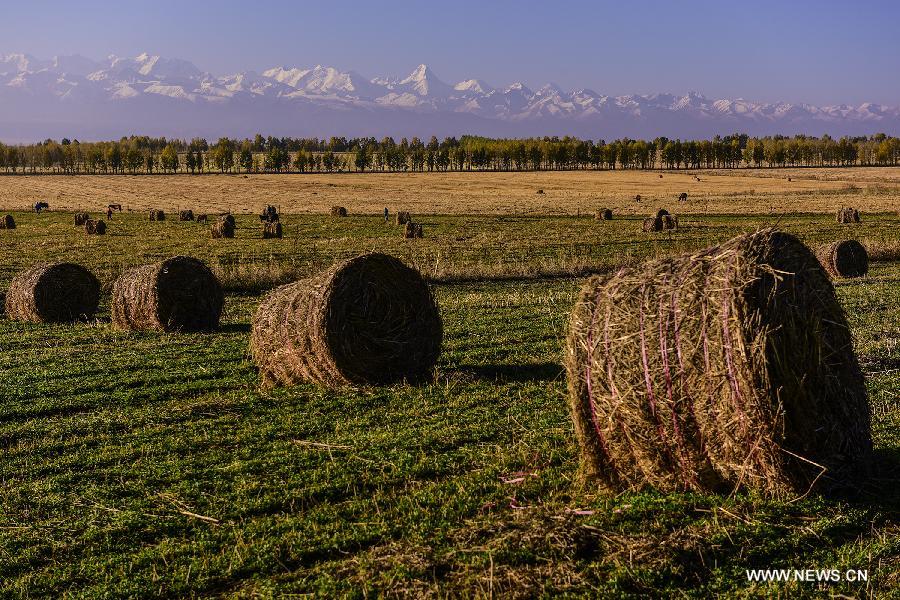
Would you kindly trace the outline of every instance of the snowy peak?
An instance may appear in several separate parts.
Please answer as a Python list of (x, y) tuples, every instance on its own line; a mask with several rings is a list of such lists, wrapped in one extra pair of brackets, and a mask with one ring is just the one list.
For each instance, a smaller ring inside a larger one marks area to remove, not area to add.
[(436, 77), (431, 69), (424, 64), (420, 64), (409, 76), (399, 82), (398, 87), (407, 91), (423, 97), (440, 97), (449, 95), (452, 89), (449, 85), (441, 81)]
[(477, 79), (470, 79), (457, 83), (454, 87), (454, 91), (466, 93), (486, 95), (494, 91), (494, 88), (485, 83), (483, 80)]

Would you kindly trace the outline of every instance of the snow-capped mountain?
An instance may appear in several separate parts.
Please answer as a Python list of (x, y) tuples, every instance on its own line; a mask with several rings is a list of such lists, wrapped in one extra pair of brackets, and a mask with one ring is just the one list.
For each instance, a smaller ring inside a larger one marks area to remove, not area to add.
[(98, 62), (81, 56), (61, 56), (45, 61), (26, 54), (0, 55), (0, 141), (24, 141), (48, 137), (112, 138), (135, 133), (184, 137), (199, 135), (210, 137), (251, 135), (260, 132), (280, 135), (413, 136), (477, 134), (510, 136), (561, 135), (611, 139), (624, 136), (650, 138), (658, 136), (697, 138), (740, 131), (755, 134), (863, 135), (878, 132), (900, 135), (900, 108), (870, 103), (819, 107), (806, 104), (752, 102), (744, 99), (710, 99), (699, 93), (609, 96), (589, 89), (567, 91), (552, 83), (533, 91), (520, 82), (497, 88), (475, 77), (451, 85), (441, 80), (426, 64), (419, 65), (406, 77), (365, 77), (357, 73), (320, 65), (312, 67), (284, 66), (220, 76), (205, 73), (188, 61), (145, 53), (133, 58), (110, 56)]

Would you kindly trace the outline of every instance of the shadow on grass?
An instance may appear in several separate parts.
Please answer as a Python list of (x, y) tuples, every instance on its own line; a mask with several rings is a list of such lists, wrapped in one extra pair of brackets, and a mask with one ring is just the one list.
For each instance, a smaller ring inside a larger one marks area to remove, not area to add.
[(466, 378), (474, 378), (491, 381), (510, 382), (524, 382), (551, 381), (555, 380), (563, 375), (563, 368), (559, 363), (545, 362), (519, 365), (494, 364), (482, 365), (464, 365), (455, 370)]

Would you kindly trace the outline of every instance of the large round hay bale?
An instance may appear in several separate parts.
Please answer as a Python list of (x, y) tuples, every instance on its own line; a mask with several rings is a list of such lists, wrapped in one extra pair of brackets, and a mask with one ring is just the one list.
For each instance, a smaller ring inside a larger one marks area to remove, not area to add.
[(263, 239), (281, 239), (283, 236), (283, 228), (280, 222), (281, 221), (265, 222), (263, 228)]
[(235, 227), (233, 223), (233, 218), (230, 220), (225, 218), (221, 218), (211, 225), (210, 228), (212, 238), (234, 238)]
[(411, 217), (410, 212), (406, 211), (398, 211), (395, 216), (395, 225), (404, 225), (411, 221)]
[(99, 303), (100, 291), (100, 282), (91, 272), (79, 265), (68, 263), (56, 263), (36, 266), (20, 273), (13, 278), (5, 298), (5, 310), (9, 319), (31, 322), (64, 323), (90, 319), (94, 316)]
[(123, 329), (150, 331), (180, 331), (189, 332), (212, 331), (218, 327), (224, 304), (224, 294), (218, 279), (202, 261), (191, 257), (177, 256), (158, 263), (132, 268), (121, 275), (113, 284), (111, 311), (113, 325)]
[(337, 217), (347, 217), (348, 213), (346, 208), (341, 206), (333, 206), (330, 210), (330, 215)]
[(817, 256), (825, 270), (833, 277), (844, 277), (849, 278), (865, 276), (868, 272), (868, 255), (864, 246), (856, 240), (843, 240), (826, 245), (818, 249)]
[(179, 220), (183, 222), (188, 221), (194, 221), (194, 215), (192, 210), (181, 210), (179, 213)]
[(642, 230), (645, 232), (655, 232), (662, 231), (663, 227), (663, 223), (661, 218), (648, 217), (642, 221)]
[(662, 228), (666, 230), (670, 230), (677, 229), (678, 225), (677, 217), (669, 214), (661, 215), (660, 219), (662, 224)]
[(85, 212), (74, 213), (74, 227), (83, 227), (86, 221), (90, 220), (90, 215)]
[(837, 222), (841, 224), (845, 224), (860, 223), (861, 221), (858, 210), (850, 207), (841, 208), (837, 213)]
[(403, 381), (418, 382), (430, 380), (440, 351), (443, 331), (439, 311), (428, 285), (417, 271), (388, 255), (373, 253), (342, 262), (316, 276), (277, 288), (263, 300), (253, 319), (250, 349), (265, 384), (291, 385), (305, 380), (329, 386), (390, 384)]
[(869, 463), (872, 447), (866, 390), (845, 317), (830, 281), (812, 252), (792, 235), (766, 229), (693, 254), (649, 262), (604, 278), (594, 277), (583, 287), (571, 317), (566, 350), (566, 363), (572, 412), (586, 474), (611, 490), (651, 486), (663, 490), (733, 491), (741, 487), (776, 496), (806, 491), (815, 480), (834, 482)]
[(85, 232), (89, 235), (104, 235), (106, 232), (106, 223), (102, 220), (98, 220), (88, 219), (84, 224), (84, 228)]
[(154, 209), (149, 210), (149, 221), (164, 221), (166, 217), (164, 210)]
[(7, 214), (0, 218), (0, 229), (15, 229), (16, 225), (15, 220), (12, 215)]
[(612, 210), (607, 208), (597, 210), (595, 217), (596, 220), (612, 220), (613, 216)]

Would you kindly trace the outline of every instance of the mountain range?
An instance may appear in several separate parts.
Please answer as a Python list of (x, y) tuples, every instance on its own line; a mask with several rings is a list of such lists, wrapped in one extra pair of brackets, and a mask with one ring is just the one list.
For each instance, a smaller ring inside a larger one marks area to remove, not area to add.
[(738, 132), (753, 134), (867, 135), (879, 132), (900, 135), (900, 108), (874, 104), (819, 106), (804, 104), (753, 102), (741, 99), (712, 99), (698, 93), (610, 96), (586, 88), (568, 92), (551, 83), (533, 91), (520, 82), (496, 88), (477, 78), (446, 84), (426, 65), (420, 65), (405, 78), (366, 77), (356, 72), (326, 67), (282, 67), (218, 76), (203, 72), (187, 60), (145, 54), (130, 59), (113, 56), (99, 62), (78, 55), (42, 60), (26, 54), (0, 55), (0, 141), (13, 142), (52, 138), (109, 139), (132, 134), (188, 138), (192, 137), (251, 136), (257, 133), (280, 136), (456, 136), (467, 134), (510, 137), (568, 135), (597, 139), (670, 137), (703, 138)]

